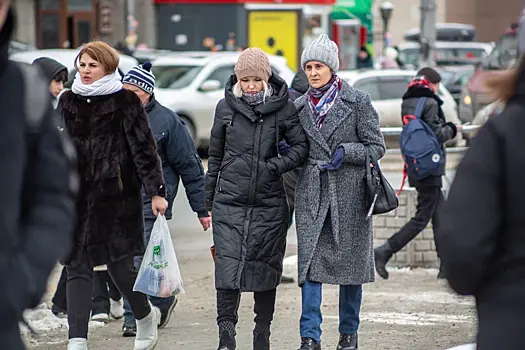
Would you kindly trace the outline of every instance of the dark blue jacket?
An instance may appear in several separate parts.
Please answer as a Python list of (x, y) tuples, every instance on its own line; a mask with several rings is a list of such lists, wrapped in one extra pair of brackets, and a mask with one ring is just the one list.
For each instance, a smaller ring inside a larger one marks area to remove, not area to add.
[[(169, 204), (168, 209), (165, 214), (167, 219), (171, 219), (172, 215), (172, 206), (178, 190), (178, 185), (181, 178), (185, 188), (188, 200), (193, 211), (197, 213), (199, 217), (204, 217), (208, 216), (205, 206), (204, 193), (204, 183), (205, 175), (201, 160), (195, 148), (194, 143), (185, 126), (176, 113), (158, 103), (153, 96), (151, 100), (145, 107), (149, 117), (150, 125), (154, 136), (157, 143), (158, 153), (161, 159), (163, 171), (167, 192), (166, 198)], [(151, 199), (143, 194), (144, 204), (144, 217), (148, 219), (155, 218), (152, 212), (151, 205)]]

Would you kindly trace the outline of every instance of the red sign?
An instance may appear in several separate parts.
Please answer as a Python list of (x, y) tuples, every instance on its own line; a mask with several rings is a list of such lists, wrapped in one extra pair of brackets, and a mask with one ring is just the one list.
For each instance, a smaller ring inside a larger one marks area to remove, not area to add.
[(154, 3), (159, 4), (174, 4), (178, 3), (191, 4), (242, 4), (246, 3), (253, 4), (297, 4), (304, 5), (308, 4), (315, 5), (334, 5), (337, 0), (154, 0)]

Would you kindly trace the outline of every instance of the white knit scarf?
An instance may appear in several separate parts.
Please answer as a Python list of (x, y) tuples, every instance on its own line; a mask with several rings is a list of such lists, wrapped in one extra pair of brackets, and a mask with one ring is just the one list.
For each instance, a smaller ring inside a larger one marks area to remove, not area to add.
[(123, 89), (123, 85), (121, 81), (121, 77), (117, 70), (113, 73), (107, 75), (96, 81), (91, 84), (87, 85), (82, 83), (81, 78), (79, 72), (76, 73), (75, 78), (72, 85), (72, 92), (79, 95), (84, 96), (96, 96), (107, 95), (112, 94), (119, 91)]

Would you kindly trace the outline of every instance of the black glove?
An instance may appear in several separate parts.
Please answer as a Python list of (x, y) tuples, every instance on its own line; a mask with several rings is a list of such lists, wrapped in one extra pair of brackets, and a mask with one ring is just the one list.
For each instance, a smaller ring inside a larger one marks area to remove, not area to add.
[(451, 122), (447, 122), (446, 125), (450, 127), (453, 131), (453, 137), (451, 138), (455, 138), (457, 134), (457, 128), (455, 124)]

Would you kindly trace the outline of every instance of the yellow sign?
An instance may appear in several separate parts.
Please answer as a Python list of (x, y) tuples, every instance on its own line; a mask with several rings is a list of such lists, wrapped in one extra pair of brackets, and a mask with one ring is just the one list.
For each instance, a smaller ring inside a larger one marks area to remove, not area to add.
[(297, 72), (299, 52), (299, 40), (298, 36), (299, 30), (299, 20), (297, 11), (250, 11), (248, 19), (248, 43), (249, 47), (259, 47), (269, 54), (284, 56), (287, 60), (287, 65)]

